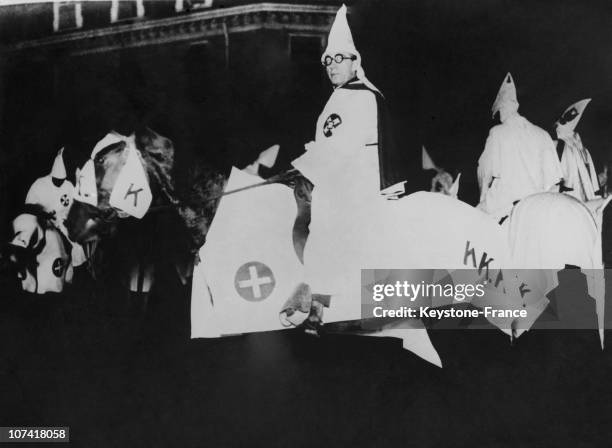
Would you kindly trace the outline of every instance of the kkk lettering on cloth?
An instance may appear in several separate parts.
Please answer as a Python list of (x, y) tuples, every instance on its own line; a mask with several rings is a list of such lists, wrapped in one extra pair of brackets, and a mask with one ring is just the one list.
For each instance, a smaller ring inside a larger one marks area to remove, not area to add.
[(127, 148), (128, 153), (126, 162), (120, 173), (114, 186), (110, 197), (109, 204), (114, 207), (130, 215), (139, 219), (143, 217), (147, 212), (152, 201), (152, 195), (146, 174), (137, 149), (133, 145), (132, 141)]
[[(152, 195), (147, 176), (140, 154), (135, 145), (134, 136), (127, 137), (114, 133), (110, 133), (95, 145), (91, 158), (96, 156), (103, 149), (114, 143), (125, 142), (127, 154), (126, 160), (113, 187), (109, 201), (110, 205), (122, 212), (139, 219), (145, 215), (152, 203)], [(94, 160), (90, 158), (76, 174), (77, 184), (74, 199), (80, 202), (86, 203), (96, 207), (98, 203), (96, 177)]]

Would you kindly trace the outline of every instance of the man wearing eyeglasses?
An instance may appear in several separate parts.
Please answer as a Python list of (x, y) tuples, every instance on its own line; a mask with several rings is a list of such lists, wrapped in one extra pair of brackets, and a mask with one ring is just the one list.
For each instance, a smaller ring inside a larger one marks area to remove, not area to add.
[(388, 131), (383, 97), (378, 89), (366, 78), (359, 53), (355, 47), (346, 17), (346, 7), (342, 5), (329, 33), (328, 46), (320, 59), (334, 89), (317, 122), (315, 140), (305, 145), (306, 153), (291, 163), (314, 184), (309, 232), (304, 251), (305, 278), (313, 293), (311, 313), (305, 324), (307, 332), (316, 333), (321, 321), (323, 306), (329, 306), (329, 297), (333, 296), (334, 308), (360, 306), (360, 270), (371, 261), (372, 254), (365, 248), (364, 241), (371, 240), (380, 232), (381, 204), (404, 193), (406, 163), (396, 158), (400, 154), (392, 148), (392, 140)]

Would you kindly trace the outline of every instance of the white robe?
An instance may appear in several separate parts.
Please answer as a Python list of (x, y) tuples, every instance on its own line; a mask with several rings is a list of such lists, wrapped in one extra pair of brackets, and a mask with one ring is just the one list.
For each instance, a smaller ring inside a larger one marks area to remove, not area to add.
[(38, 204), (42, 206), (47, 213), (53, 213), (53, 221), (55, 226), (59, 228), (63, 227), (64, 220), (66, 219), (73, 200), (74, 192), (74, 186), (70, 181), (66, 180), (57, 188), (53, 183), (51, 175), (47, 175), (36, 180), (30, 188), (27, 194), (25, 204)]
[(492, 128), (487, 139), (485, 147), (478, 164), (478, 179), (481, 193), (478, 207), (498, 220), (510, 213), (514, 203), (532, 194), (551, 190), (562, 179), (562, 172), (553, 141), (547, 133), (516, 113), (503, 123)]
[[(51, 174), (37, 179), (32, 185), (27, 193), (25, 203), (28, 204), (36, 204), (40, 205), (44, 208), (45, 212), (54, 214), (52, 220), (54, 225), (58, 229), (68, 238), (68, 233), (64, 223), (68, 215), (74, 196), (74, 186), (70, 181), (66, 180), (57, 188), (53, 182)], [(72, 242), (72, 249), (71, 253), (73, 266), (79, 266), (86, 261), (86, 257), (81, 246), (76, 243)]]
[(584, 147), (578, 134), (574, 133), (572, 136), (563, 138), (565, 145), (561, 159), (561, 164), (563, 172), (564, 184), (567, 187), (573, 190), (565, 192), (583, 202), (596, 199), (599, 197), (595, 194), (600, 188), (597, 175), (591, 155), (587, 148)]
[(313, 183), (310, 231), (304, 252), (305, 277), (314, 292), (322, 294), (342, 294), (348, 285), (359, 287), (359, 278), (349, 278), (355, 273), (359, 274), (362, 264), (368, 255), (367, 250), (362, 243), (364, 237), (376, 230), (371, 228), (377, 207), (386, 200), (380, 194), (380, 182), (378, 166), (378, 123), (376, 98), (370, 90), (354, 90), (338, 88), (334, 90), (317, 122), (316, 140), (306, 145), (307, 152), (292, 163)]

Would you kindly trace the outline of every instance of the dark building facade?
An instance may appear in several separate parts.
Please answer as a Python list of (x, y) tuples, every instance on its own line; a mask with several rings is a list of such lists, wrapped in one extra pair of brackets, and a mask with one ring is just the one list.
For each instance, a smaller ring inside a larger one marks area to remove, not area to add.
[[(94, 142), (110, 129), (127, 132), (144, 123), (175, 140), (179, 156), (192, 153), (215, 164), (247, 164), (261, 149), (285, 139), (299, 145), (313, 136), (316, 117), (329, 95), (330, 86), (318, 61), (331, 23), (341, 0), (273, 1), (218, 0), (114, 1), (53, 2), (0, 7), (0, 163), (4, 187), (0, 187), (3, 203), (20, 203), (33, 179), (47, 172), (56, 149), (66, 145), (66, 159), (70, 170), (83, 162)], [(582, 98), (593, 98), (577, 130), (594, 157), (598, 172), (610, 155), (610, 123), (612, 119), (611, 58), (612, 45), (609, 40), (610, 2), (598, 0), (579, 3), (570, 1), (514, 2), (486, 0), (468, 2), (441, 0), (423, 1), (349, 0), (351, 29), (369, 79), (384, 93), (391, 112), (396, 138), (403, 150), (415, 151), (418, 165), (421, 145), (425, 145), (437, 164), (454, 173), (462, 172), (460, 196), (474, 205), (478, 199), (476, 164), (492, 123), (490, 108), (504, 75), (510, 70), (517, 84), (521, 113), (532, 122), (548, 130), (567, 106)], [(281, 158), (290, 159), (293, 153), (281, 151)]]
[(318, 61), (338, 3), (314, 0), (310, 2), (194, 1), (121, 1), (101, 2), (60, 2), (4, 6), (0, 10), (0, 166), (3, 187), (2, 216), (17, 208), (22, 202), (28, 187), (36, 177), (46, 174), (56, 151), (63, 145), (69, 173), (83, 163), (95, 141), (111, 129), (126, 133), (141, 125), (150, 126), (175, 141), (178, 158), (187, 153), (222, 166), (247, 164), (260, 150), (281, 140), (307, 141), (314, 132), (314, 120), (324, 100), (328, 87)]

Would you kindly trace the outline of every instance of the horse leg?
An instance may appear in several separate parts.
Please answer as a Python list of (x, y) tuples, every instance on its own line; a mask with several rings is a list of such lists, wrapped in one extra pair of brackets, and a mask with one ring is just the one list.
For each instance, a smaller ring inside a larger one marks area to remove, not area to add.
[(144, 316), (148, 310), (149, 294), (154, 282), (154, 273), (155, 271), (153, 263), (138, 262), (133, 267), (131, 271), (130, 282), (130, 300), (137, 303), (135, 307), (137, 313)]

